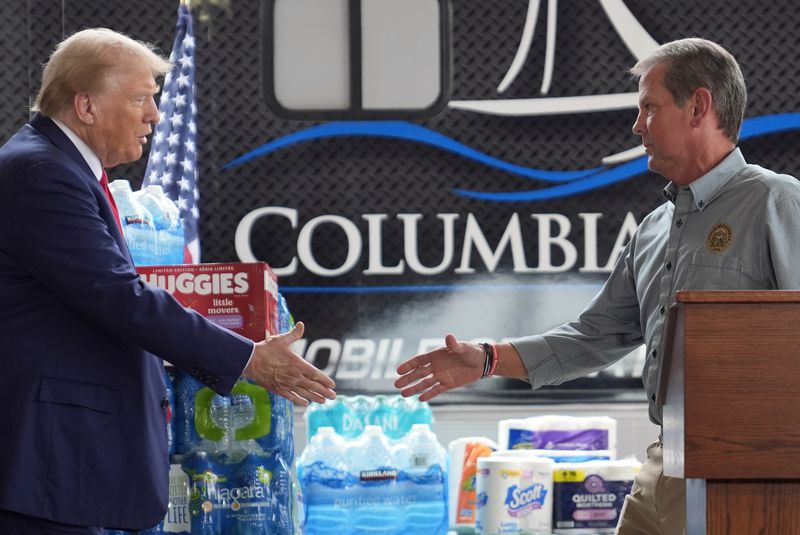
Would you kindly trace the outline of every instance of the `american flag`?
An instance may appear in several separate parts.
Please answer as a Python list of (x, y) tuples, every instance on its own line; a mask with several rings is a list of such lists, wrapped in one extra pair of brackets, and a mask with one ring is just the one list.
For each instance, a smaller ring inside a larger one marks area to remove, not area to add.
[(184, 263), (199, 263), (200, 251), (198, 229), (199, 212), (198, 205), (199, 198), (196, 141), (197, 136), (194, 74), (195, 60), (195, 43), (191, 13), (186, 5), (179, 6), (175, 40), (170, 58), (174, 68), (165, 77), (159, 104), (160, 121), (154, 133), (143, 185), (161, 185), (166, 195), (179, 207), (184, 229), (185, 242)]

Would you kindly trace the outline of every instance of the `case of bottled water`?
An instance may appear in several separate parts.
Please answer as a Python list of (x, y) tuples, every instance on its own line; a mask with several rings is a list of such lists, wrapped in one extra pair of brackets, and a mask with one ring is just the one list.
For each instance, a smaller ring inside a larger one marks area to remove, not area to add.
[(297, 472), (302, 491), (304, 515), (303, 530), (306, 535), (335, 533), (343, 535), (424, 533), (432, 535), (445, 534), (448, 526), (447, 503), (447, 455), (427, 424), (417, 424), (403, 437), (393, 440), (386, 436), (381, 426), (367, 424), (357, 438), (343, 438), (330, 426), (319, 427), (298, 460)]
[(307, 437), (309, 442), (319, 428), (324, 426), (331, 427), (343, 438), (356, 438), (361, 435), (367, 425), (376, 425), (382, 428), (385, 435), (392, 440), (400, 439), (410, 431), (413, 424), (422, 423), (432, 425), (432, 413), (428, 404), (415, 398), (405, 398), (399, 395), (387, 396), (380, 395), (371, 397), (361, 395), (351, 396), (339, 396), (334, 400), (321, 405), (315, 404), (308, 407), (304, 414), (307, 430)]
[(133, 192), (130, 183), (123, 179), (117, 179), (109, 183), (109, 188), (113, 196), (118, 209), (123, 232), (130, 254), (136, 266), (156, 264), (155, 249), (156, 245), (156, 231), (152, 214), (134, 198)]

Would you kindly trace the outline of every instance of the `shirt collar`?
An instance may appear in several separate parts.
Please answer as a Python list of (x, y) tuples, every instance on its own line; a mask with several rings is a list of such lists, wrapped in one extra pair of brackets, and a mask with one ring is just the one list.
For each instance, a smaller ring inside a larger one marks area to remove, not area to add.
[(56, 119), (51, 117), (51, 120), (59, 127), (75, 146), (90, 168), (98, 181), (101, 180), (103, 170), (101, 162), (97, 156), (91, 149), (79, 136), (63, 123)]
[[(721, 189), (731, 178), (745, 166), (746, 162), (738, 147), (733, 150), (716, 166), (707, 173), (695, 180), (687, 187), (692, 193), (696, 207), (701, 211), (714, 200)], [(662, 193), (669, 200), (674, 203), (679, 188), (671, 181), (664, 189)]]

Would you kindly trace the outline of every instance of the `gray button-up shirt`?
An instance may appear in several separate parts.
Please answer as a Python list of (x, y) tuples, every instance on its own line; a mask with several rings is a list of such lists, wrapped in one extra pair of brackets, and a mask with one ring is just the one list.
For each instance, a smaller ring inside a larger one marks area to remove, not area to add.
[(668, 201), (645, 218), (619, 258), (607, 282), (576, 321), (564, 324), (541, 335), (525, 337), (511, 341), (521, 356), (533, 389), (576, 378), (615, 362), (643, 342), (647, 346), (647, 359), (643, 373), (643, 383), (650, 402), (649, 409), (651, 421), (661, 425), (661, 410), (654, 402), (663, 354), (665, 318), (678, 290), (800, 289), (800, 182), (788, 175), (780, 175), (758, 166), (747, 164), (739, 149), (735, 149), (715, 168), (686, 187), (677, 188), (671, 183), (665, 190)]

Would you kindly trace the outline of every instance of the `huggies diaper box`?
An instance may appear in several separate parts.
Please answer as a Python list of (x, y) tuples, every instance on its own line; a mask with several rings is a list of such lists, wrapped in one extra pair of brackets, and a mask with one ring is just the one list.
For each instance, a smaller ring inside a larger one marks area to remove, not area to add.
[(247, 263), (220, 263), (138, 266), (137, 270), (145, 283), (165, 289), (179, 302), (217, 324), (255, 341), (264, 340), (267, 334), (274, 334), (278, 332), (277, 310), (278, 294), (277, 278), (267, 263), (263, 262)]

